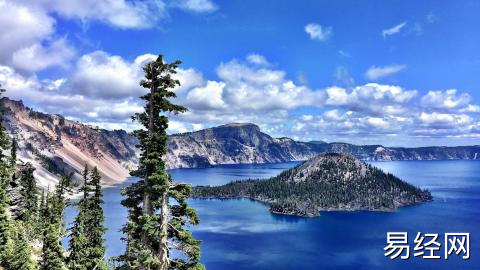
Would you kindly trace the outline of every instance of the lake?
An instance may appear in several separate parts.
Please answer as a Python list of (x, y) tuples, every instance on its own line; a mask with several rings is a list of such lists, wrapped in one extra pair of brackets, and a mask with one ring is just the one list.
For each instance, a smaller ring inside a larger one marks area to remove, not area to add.
[[(408, 182), (420, 187), (429, 189), (434, 197), (433, 201), (417, 206), (406, 207), (394, 212), (322, 212), (320, 217), (308, 218), (271, 214), (263, 203), (245, 199), (221, 200), (191, 200), (191, 206), (196, 208), (202, 223), (192, 229), (196, 238), (202, 240), (202, 261), (208, 269), (250, 269), (434, 269), (480, 269), (480, 194), (480, 161), (395, 161), (393, 162), (371, 162), (371, 164), (395, 175)], [(275, 164), (225, 165), (204, 169), (180, 169), (170, 170), (174, 179), (197, 185), (220, 185), (233, 180), (251, 178), (264, 178), (276, 175), (285, 169), (295, 166), (297, 162)], [(132, 178), (121, 186), (104, 189), (106, 225), (109, 229), (106, 235), (109, 257), (123, 253), (124, 245), (119, 239), (123, 236), (119, 231), (126, 219), (126, 211), (120, 204), (121, 198), (120, 189), (136, 180)], [(387, 232), (409, 232), (410, 259), (403, 261), (398, 258), (394, 261), (384, 256), (384, 248), (387, 244)], [(458, 233), (465, 232), (470, 233), (470, 260), (462, 260), (460, 256), (452, 254), (448, 260), (444, 260), (444, 233)], [(443, 245), (435, 255), (440, 255), (442, 259), (425, 259), (413, 256), (414, 240), (417, 232), (439, 234), (438, 241)], [(69, 209), (66, 219), (71, 219), (74, 210)]]

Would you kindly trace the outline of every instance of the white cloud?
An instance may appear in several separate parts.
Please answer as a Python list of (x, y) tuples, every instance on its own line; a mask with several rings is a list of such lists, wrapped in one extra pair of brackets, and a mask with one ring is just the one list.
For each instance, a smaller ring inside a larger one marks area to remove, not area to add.
[(450, 111), (469, 112), (480, 112), (480, 107), (477, 105), (470, 104), (472, 100), (471, 96), (467, 93), (457, 94), (457, 89), (451, 89), (443, 91), (429, 91), (426, 95), (422, 97), (421, 102), (422, 106), (426, 108), (433, 109), (438, 109)]
[(366, 72), (365, 74), (366, 78), (370, 79), (371, 80), (377, 80), (381, 78), (395, 74), (405, 69), (407, 65), (391, 65), (387, 66), (379, 67), (374, 66), (370, 67)]
[(418, 118), (421, 123), (426, 125), (432, 128), (440, 129), (457, 128), (461, 126), (469, 125), (473, 123), (473, 119), (469, 116), (465, 114), (451, 114), (432, 112), (434, 113), (428, 113), (422, 112)]
[[(97, 51), (81, 56), (76, 63), (63, 89), (72, 94), (77, 94), (91, 98), (98, 98), (106, 100), (121, 100), (127, 98), (138, 97), (147, 91), (139, 85), (139, 81), (143, 78), (144, 74), (142, 69), (145, 64), (156, 59), (158, 56), (151, 54), (145, 54), (137, 56), (133, 61), (128, 61), (117, 55), (111, 55), (103, 51)], [(181, 96), (193, 88), (203, 86), (206, 84), (202, 74), (191, 68), (186, 69), (178, 68), (177, 73), (172, 77), (179, 80), (181, 85), (173, 90)]]
[(68, 60), (72, 58), (74, 54), (74, 49), (62, 38), (55, 38), (55, 20), (47, 14), (44, 10), (33, 5), (24, 5), (20, 2), (6, 1), (0, 0), (0, 27), (2, 30), (0, 33), (0, 64), (4, 64), (26, 71), (34, 71), (56, 65), (66, 65)]
[(406, 21), (387, 29), (383, 30), (382, 33), (382, 35), (385, 39), (388, 36), (396, 34), (400, 32), (402, 28), (406, 26), (407, 22)]
[(326, 89), (327, 97), (329, 98), (327, 99), (326, 104), (331, 105), (343, 105), (347, 104), (349, 99), (349, 95), (347, 93), (346, 89), (338, 87), (330, 87)]
[(10, 60), (13, 53), (18, 50), (23, 48), (32, 46), (37, 43), (37, 42), (54, 33), (55, 20), (40, 10), (35, 9), (10, 1), (0, 0), (0, 22), (0, 27), (3, 31), (0, 31), (0, 44), (1, 48), (0, 53), (0, 61), (4, 63)]
[(323, 104), (324, 100), (324, 94), (320, 91), (313, 91), (304, 86), (299, 86), (290, 80), (286, 79), (284, 71), (245, 65), (234, 60), (227, 63), (222, 63), (217, 70), (217, 75), (225, 84), (222, 95), (224, 102), (229, 105), (230, 110), (240, 109), (261, 110), (269, 110), (290, 109), (302, 106)]
[(382, 118), (376, 117), (367, 117), (365, 122), (370, 126), (376, 128), (380, 128), (384, 129), (389, 127), (389, 123)]
[(263, 56), (258, 54), (249, 54), (246, 58), (246, 60), (250, 63), (255, 64), (261, 66), (269, 66), (270, 64), (267, 59)]
[(401, 87), (389, 85), (385, 85), (374, 83), (370, 83), (362, 86), (356, 86), (348, 93), (346, 89), (338, 87), (330, 87), (326, 89), (327, 96), (326, 105), (332, 105), (341, 106), (353, 111), (362, 112), (369, 112), (373, 114), (383, 114), (388, 113), (395, 114), (395, 112), (401, 113), (401, 107), (405, 103), (409, 101), (417, 95), (416, 90), (405, 90)]
[(213, 12), (217, 10), (218, 10), (218, 6), (216, 4), (209, 0), (180, 0), (175, 4), (179, 7), (184, 10), (198, 13), (206, 13)]
[(201, 110), (222, 110), (228, 108), (222, 98), (222, 95), (225, 85), (226, 84), (222, 82), (208, 81), (205, 87), (199, 87), (195, 88), (189, 92), (186, 98), (188, 104), (190, 108)]
[(166, 6), (163, 0), (136, 1), (118, 0), (101, 1), (97, 0), (69, 1), (58, 0), (38, 0), (33, 3), (29, 1), (21, 1), (30, 5), (35, 5), (45, 10), (45, 12), (51, 12), (56, 13), (61, 16), (68, 19), (78, 19), (82, 21), (86, 21), (91, 20), (106, 23), (115, 27), (127, 29), (130, 28), (147, 28), (152, 27), (161, 19), (167, 15)]
[(172, 77), (178, 80), (179, 80), (181, 85), (179, 87), (175, 88), (175, 93), (179, 94), (187, 90), (197, 87), (205, 85), (205, 79), (204, 79), (202, 74), (194, 69), (192, 68), (184, 69), (180, 68), (177, 70), (177, 74)]
[(139, 86), (139, 81), (143, 75), (141, 69), (141, 64), (140, 60), (144, 60), (141, 55), (132, 64), (124, 60), (119, 56), (112, 56), (102, 51), (97, 51), (92, 53), (84, 55), (80, 58), (76, 64), (75, 70), (69, 82), (70, 86), (70, 91), (74, 93), (90, 97), (106, 99), (117, 99), (132, 96), (140, 96), (146, 91)]
[(333, 110), (326, 111), (323, 115), (323, 118), (324, 120), (338, 122), (343, 121), (346, 119), (345, 115), (341, 115), (337, 109), (335, 109)]
[[(57, 22), (56, 17), (73, 20), (78, 20), (86, 25), (91, 22), (101, 22), (117, 28), (126, 29), (138, 29), (155, 27), (163, 19), (168, 16), (168, 8), (163, 0), (134, 1), (126, 0), (110, 0), (106, 1), (94, 0), (73, 1), (55, 0), (38, 0), (34, 1), (24, 0), (12, 1), (0, 0), (0, 30), (0, 65), (7, 65), (23, 72), (35, 72), (52, 66), (69, 67), (76, 53), (74, 46), (67, 40), (67, 36), (59, 36), (56, 30)], [(212, 12), (218, 8), (209, 0), (181, 0), (183, 9), (196, 12)]]
[(311, 23), (306, 25), (304, 29), (306, 33), (310, 36), (311, 39), (321, 41), (326, 41), (330, 39), (333, 34), (333, 28), (331, 27), (322, 26), (322, 25), (314, 23)]
[(76, 53), (74, 48), (70, 46), (65, 39), (61, 38), (45, 46), (38, 43), (36, 43), (29, 47), (23, 48), (13, 53), (12, 60), (12, 65), (21, 70), (32, 72), (44, 69), (51, 66), (55, 66), (68, 67), (71, 59), (75, 56)]

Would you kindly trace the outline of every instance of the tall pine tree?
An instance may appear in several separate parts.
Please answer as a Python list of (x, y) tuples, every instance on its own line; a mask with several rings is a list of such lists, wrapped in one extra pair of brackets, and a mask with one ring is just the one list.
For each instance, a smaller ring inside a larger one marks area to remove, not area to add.
[[(139, 168), (130, 174), (141, 179), (122, 192), (126, 197), (121, 203), (129, 209), (129, 219), (123, 230), (126, 234), (127, 248), (126, 252), (121, 259), (124, 263), (123, 269), (157, 270), (178, 269), (205, 269), (199, 262), (200, 256), (200, 241), (194, 239), (190, 231), (186, 230), (185, 226), (189, 224), (198, 225), (198, 218), (194, 210), (188, 206), (187, 199), (191, 193), (191, 186), (181, 183), (173, 183), (171, 177), (166, 170), (164, 158), (167, 152), (167, 137), (168, 120), (167, 113), (181, 113), (186, 111), (185, 107), (171, 103), (169, 99), (177, 97), (172, 89), (180, 85), (179, 81), (172, 78), (180, 62), (164, 63), (162, 55), (144, 66), (145, 79), (141, 81), (140, 85), (149, 90), (148, 94), (141, 97), (146, 103), (145, 112), (136, 114), (133, 118), (142, 124), (145, 129), (137, 130), (133, 133), (139, 140), (139, 146), (141, 153)], [(182, 256), (172, 257), (171, 248), (183, 252)], [(177, 204), (169, 205), (170, 199), (176, 200)]]
[(11, 259), (9, 263), (9, 267), (5, 270), (37, 270), (38, 266), (35, 260), (33, 259), (32, 254), (31, 239), (29, 239), (28, 234), (29, 234), (27, 226), (23, 226), (24, 222), (18, 221), (14, 227), (14, 231), (13, 236), (15, 244), (14, 243), (13, 252), (14, 256), (11, 256)]
[[(4, 113), (3, 108), (0, 108), (0, 266), (6, 267), (9, 260), (10, 250), (9, 244), (11, 240), (11, 228), (12, 226), (8, 209), (9, 205), (9, 197), (7, 191), (8, 183), (10, 179), (10, 173), (11, 169), (9, 165), (9, 161), (6, 155), (4, 155), (4, 151), (8, 149), (9, 145), (8, 135), (3, 125), (3, 115)], [(0, 97), (5, 90), (0, 88)]]
[(70, 270), (106, 270), (107, 268), (104, 262), (106, 249), (103, 245), (105, 240), (103, 236), (107, 229), (102, 225), (105, 219), (102, 207), (103, 202), (102, 197), (102, 192), (100, 183), (101, 177), (96, 166), (92, 171), (90, 175), (86, 166), (83, 174), (84, 184), (82, 189), (83, 193), (83, 197), (78, 204), (78, 213), (74, 221), (71, 229), (69, 250), (68, 265)]
[(40, 269), (43, 270), (66, 270), (67, 268), (65, 262), (65, 251), (62, 245), (61, 241), (63, 237), (64, 231), (63, 213), (68, 203), (66, 197), (66, 193), (70, 191), (71, 185), (71, 180), (72, 174), (61, 178), (60, 182), (56, 185), (54, 194), (48, 196), (44, 216), (45, 214), (45, 228), (43, 234), (43, 242)]
[(32, 239), (31, 237), (36, 224), (38, 212), (39, 193), (34, 175), (35, 168), (33, 167), (31, 163), (26, 163), (21, 169), (19, 174), (20, 194), (20, 198), (19, 202), (18, 209), (19, 214), (18, 219), (24, 222), (30, 229), (30, 234), (29, 238)]
[(90, 182), (92, 194), (89, 205), (89, 216), (87, 229), (88, 249), (89, 261), (87, 264), (88, 269), (93, 270), (94, 268), (98, 270), (106, 270), (107, 268), (105, 263), (104, 263), (106, 247), (104, 245), (105, 240), (104, 236), (106, 229), (103, 224), (105, 220), (104, 212), (102, 206), (104, 202), (102, 198), (103, 196), (101, 188), (101, 177), (97, 168), (95, 166), (90, 175)]
[(68, 268), (71, 270), (88, 270), (87, 266), (87, 262), (89, 259), (87, 245), (88, 247), (88, 240), (86, 236), (86, 228), (88, 221), (89, 202), (88, 198), (90, 191), (88, 180), (89, 172), (88, 167), (86, 164), (83, 173), (83, 181), (84, 181), (82, 189), (83, 193), (83, 196), (77, 204), (78, 212), (73, 222), (72, 228), (70, 229), (69, 254), (67, 260)]

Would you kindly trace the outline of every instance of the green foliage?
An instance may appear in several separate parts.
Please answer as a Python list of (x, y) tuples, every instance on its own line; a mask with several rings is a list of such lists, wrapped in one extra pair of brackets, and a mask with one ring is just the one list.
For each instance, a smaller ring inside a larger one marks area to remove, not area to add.
[(7, 270), (37, 270), (38, 266), (35, 260), (33, 259), (32, 254), (31, 241), (28, 236), (29, 232), (27, 226), (25, 226), (24, 222), (18, 221), (13, 229), (13, 242), (15, 243), (12, 249), (14, 256), (12, 256), (10, 261)]
[(71, 187), (71, 175), (63, 177), (57, 185), (53, 194), (47, 198), (45, 208), (42, 212), (44, 219), (43, 243), (40, 270), (66, 270), (65, 257), (64, 258), (65, 251), (61, 243), (61, 239), (63, 238), (64, 232), (63, 212), (68, 204), (68, 200), (66, 198), (66, 193), (70, 191)]
[[(0, 266), (6, 267), (7, 264), (10, 259), (11, 251), (11, 228), (12, 226), (8, 210), (9, 204), (9, 197), (7, 191), (7, 187), (10, 177), (10, 173), (11, 169), (9, 165), (10, 165), (8, 158), (3, 153), (9, 146), (9, 142), (7, 134), (5, 129), (3, 126), (3, 108), (0, 108)], [(0, 89), (0, 95), (6, 90)]]
[(67, 259), (67, 263), (70, 270), (87, 270), (87, 263), (89, 259), (88, 254), (88, 240), (86, 236), (86, 227), (88, 215), (89, 205), (88, 196), (89, 192), (88, 175), (88, 168), (86, 164), (83, 175), (84, 184), (82, 189), (84, 194), (83, 198), (77, 203), (78, 213), (73, 221), (73, 225), (70, 230), (69, 255)]
[[(191, 194), (191, 186), (173, 182), (166, 170), (164, 158), (167, 152), (167, 143), (168, 113), (176, 114), (187, 111), (185, 107), (171, 103), (169, 99), (177, 97), (172, 89), (180, 84), (178, 80), (172, 78), (180, 62), (165, 63), (161, 55), (156, 60), (144, 65), (145, 78), (139, 84), (150, 91), (140, 98), (146, 101), (145, 112), (136, 114), (133, 118), (142, 124), (146, 128), (134, 131), (134, 135), (139, 139), (139, 148), (141, 152), (140, 163), (138, 169), (130, 174), (141, 179), (123, 191), (124, 199), (121, 204), (129, 209), (129, 219), (123, 230), (126, 235), (127, 249), (126, 253), (119, 258), (122, 263), (119, 269), (201, 269), (204, 267), (199, 263), (200, 253), (199, 248), (200, 242), (194, 239), (189, 231), (185, 229), (186, 224), (198, 225), (198, 218), (193, 209), (188, 207), (187, 199)], [(184, 254), (177, 258), (172, 257), (170, 247)], [(179, 204), (169, 205), (169, 199), (175, 200)]]
[(105, 219), (102, 207), (103, 201), (103, 196), (101, 188), (101, 177), (97, 168), (95, 166), (90, 175), (91, 182), (90, 183), (93, 194), (90, 199), (89, 216), (87, 229), (88, 247), (89, 258), (91, 262), (90, 266), (97, 267), (96, 269), (101, 270), (107, 269), (104, 262), (106, 249), (104, 246), (105, 239), (103, 237), (106, 231), (106, 229), (103, 224)]
[(70, 230), (70, 238), (68, 264), (70, 270), (91, 270), (95, 269), (102, 270), (106, 270), (107, 266), (104, 262), (106, 249), (103, 245), (105, 240), (103, 236), (107, 229), (102, 225), (105, 219), (102, 207), (103, 202), (102, 197), (102, 192), (100, 183), (101, 177), (96, 166), (90, 174), (86, 165), (83, 174), (84, 184), (82, 189), (83, 193), (83, 198), (77, 203), (78, 213)]
[(26, 163), (22, 168), (19, 173), (20, 193), (20, 197), (18, 206), (18, 220), (23, 221), (29, 228), (29, 239), (33, 240), (33, 235), (30, 235), (30, 230), (32, 233), (37, 221), (38, 209), (39, 193), (34, 175), (35, 168), (29, 163)]

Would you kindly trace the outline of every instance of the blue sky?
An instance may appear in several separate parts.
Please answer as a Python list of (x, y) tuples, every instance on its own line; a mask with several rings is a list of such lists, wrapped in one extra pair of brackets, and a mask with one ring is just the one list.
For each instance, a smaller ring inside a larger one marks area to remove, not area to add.
[(106, 128), (122, 128), (130, 130), (137, 127), (128, 120), (129, 115), (142, 109), (138, 96), (143, 92), (136, 84), (141, 77), (141, 66), (156, 54), (163, 53), (168, 61), (178, 59), (184, 61), (178, 76), (184, 85), (177, 90), (179, 101), (191, 108), (189, 113), (172, 119), (170, 132), (184, 132), (231, 122), (254, 122), (273, 136), (287, 136), (302, 140), (343, 141), (360, 144), (379, 144), (405, 146), (479, 144), (480, 134), (480, 52), (480, 36), (478, 32), (480, 5), (478, 1), (231, 1), (208, 0), (86, 1), (0, 1), (0, 12), (7, 15), (0, 19), (0, 27), (7, 30), (0, 34), (0, 82), (7, 90), (7, 96), (23, 100), (28, 105), (45, 112), (61, 113), (70, 118)]

